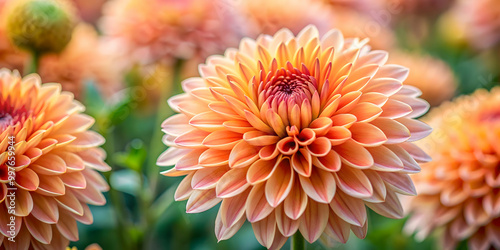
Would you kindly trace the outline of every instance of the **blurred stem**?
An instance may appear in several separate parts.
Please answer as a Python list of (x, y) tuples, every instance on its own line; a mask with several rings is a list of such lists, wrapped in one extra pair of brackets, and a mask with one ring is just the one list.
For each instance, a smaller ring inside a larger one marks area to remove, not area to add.
[[(124, 209), (126, 207), (123, 198), (119, 192), (112, 187), (111, 187), (109, 191), (110, 200), (115, 212), (115, 218), (117, 223), (119, 242), (120, 245), (117, 247), (120, 249), (131, 249), (130, 239), (131, 239), (125, 219), (126, 217)], [(103, 147), (106, 151), (108, 155), (113, 155), (115, 152), (115, 145), (114, 143), (115, 139), (113, 131), (108, 127), (103, 129), (106, 142)], [(108, 183), (110, 183), (110, 179), (111, 173), (115, 168), (115, 167), (112, 161), (112, 157), (108, 157), (108, 163), (111, 167), (113, 169), (109, 172), (104, 173), (105, 178), (106, 178)]]
[(159, 174), (159, 169), (156, 164), (157, 159), (161, 153), (161, 152), (165, 150), (165, 146), (162, 141), (163, 133), (161, 130), (161, 124), (167, 117), (171, 111), (167, 103), (167, 99), (174, 94), (178, 93), (180, 89), (181, 74), (183, 66), (183, 61), (179, 59), (176, 62), (173, 69), (172, 78), (170, 78), (161, 89), (162, 92), (160, 98), (157, 109), (157, 114), (153, 134), (150, 145), (149, 152), (149, 158), (147, 162), (148, 166), (148, 175), (150, 183), (151, 193), (152, 198), (156, 197), (157, 190), (157, 186)]
[(291, 250), (304, 250), (305, 248), (305, 241), (301, 233), (300, 232), (296, 232), (292, 237), (291, 248)]
[(38, 71), (41, 54), (40, 52), (36, 51), (32, 51), (31, 53), (31, 57), (29, 62), (26, 66), (25, 71), (25, 75), (32, 74), (30, 73), (35, 73)]
[[(147, 245), (149, 241), (148, 240), (144, 241), (144, 237), (152, 237), (152, 233), (154, 229), (154, 224), (158, 218), (155, 216), (159, 213), (152, 213), (149, 209), (155, 200), (157, 191), (158, 177), (160, 176), (159, 169), (156, 164), (157, 159), (161, 153), (165, 150), (165, 146), (162, 141), (163, 133), (161, 130), (161, 125), (171, 112), (166, 100), (174, 94), (178, 93), (180, 89), (181, 74), (183, 66), (183, 61), (179, 59), (175, 63), (171, 77), (166, 81), (164, 86), (161, 89), (160, 100), (158, 104), (156, 119), (154, 126), (153, 135), (150, 144), (148, 158), (146, 162), (146, 173), (149, 181), (150, 193), (148, 194), (143, 192), (141, 195), (141, 211), (145, 218), (143, 224), (145, 232), (139, 243), (138, 247)], [(141, 181), (145, 180), (141, 175)]]

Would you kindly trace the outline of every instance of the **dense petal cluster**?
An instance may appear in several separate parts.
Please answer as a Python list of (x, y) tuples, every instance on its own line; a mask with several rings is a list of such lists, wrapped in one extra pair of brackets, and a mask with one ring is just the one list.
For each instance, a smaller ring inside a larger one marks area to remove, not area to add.
[(413, 177), (419, 195), (408, 202), (408, 209), (411, 214), (405, 229), (409, 233), (417, 232), (417, 237), (423, 239), (435, 229), (444, 229), (444, 238), (443, 242), (446, 249), (453, 249), (458, 242), (467, 239), (470, 249), (481, 249), (500, 248), (500, 169), (499, 165), (500, 155), (499, 139), (500, 131), (500, 88), (496, 88), (490, 92), (480, 89), (470, 96), (460, 97), (433, 110), (425, 119), (436, 130), (427, 138), (419, 142), (423, 149), (429, 152), (434, 161), (422, 165), (422, 173)]
[(278, 248), (292, 235), (299, 232), (311, 243), (324, 234), (340, 242), (346, 242), (351, 229), (358, 237), (364, 238), (367, 228), (366, 206), (387, 217), (400, 218), (403, 212), (397, 194), (416, 194), (409, 175), (420, 171), (418, 163), (428, 161), (428, 156), (412, 143), (429, 134), (431, 129), (425, 124), (414, 119), (427, 111), (429, 105), (419, 98), (420, 90), (402, 83), (408, 74), (408, 69), (395, 65), (386, 65), (388, 54), (382, 51), (371, 51), (364, 40), (344, 38), (341, 32), (333, 30), (321, 37), (315, 26), (308, 26), (295, 37), (289, 29), (282, 29), (273, 36), (261, 35), (255, 40), (243, 39), (238, 49), (228, 49), (224, 56), (211, 56), (200, 68), (201, 77), (187, 79), (181, 83), (185, 92), (170, 99), (169, 105), (179, 113), (169, 118), (163, 123), (164, 143), (171, 147), (157, 159), (160, 166), (176, 166), (162, 173), (168, 176), (185, 176), (175, 192), (175, 200), (187, 200), (187, 213), (199, 213), (221, 203), (215, 226), (216, 235), (219, 241), (233, 236), (247, 219), (252, 224), (256, 238), (265, 247)]
[(404, 65), (410, 69), (410, 74), (404, 83), (419, 88), (422, 92), (422, 98), (429, 102), (431, 106), (437, 106), (443, 102), (451, 99), (455, 94), (457, 87), (457, 81), (451, 68), (443, 61), (428, 55), (423, 55), (392, 51), (389, 62), (401, 65)]
[(194, 57), (204, 60), (208, 55), (222, 53), (227, 47), (236, 45), (243, 34), (244, 26), (239, 26), (238, 15), (228, 1), (220, 0), (209, 1), (203, 0), (113, 0), (106, 4), (103, 11), (102, 29), (109, 38), (110, 42), (125, 59), (134, 63), (147, 64), (162, 61), (170, 62), (176, 59), (190, 59)]
[[(81, 113), (85, 108), (73, 98), (73, 94), (66, 92), (62, 92), (59, 84), (42, 84), (37, 75), (31, 75), (22, 79), (16, 74), (2, 68), (0, 75), (0, 248), (10, 250), (33, 249), (64, 249), (70, 241), (78, 240), (77, 221), (90, 225), (93, 219), (88, 204), (103, 205), (106, 201), (102, 193), (108, 189), (108, 185), (97, 171), (107, 171), (111, 169), (104, 162), (105, 152), (97, 146), (104, 144), (104, 139), (99, 134), (87, 130), (94, 124), (94, 119)], [(14, 216), (8, 212), (11, 200), (10, 196), (12, 191), (6, 188), (15, 188), (15, 211)], [(10, 186), (9, 175), (15, 170), (15, 186)], [(15, 166), (9, 170), (8, 165), (12, 164), (11, 157), (15, 153)], [(14, 231), (9, 225), (11, 216), (15, 217)], [(15, 233), (15, 243), (8, 240)], [(15, 144), (14, 149), (7, 147)], [(11, 143), (11, 136), (15, 138)]]

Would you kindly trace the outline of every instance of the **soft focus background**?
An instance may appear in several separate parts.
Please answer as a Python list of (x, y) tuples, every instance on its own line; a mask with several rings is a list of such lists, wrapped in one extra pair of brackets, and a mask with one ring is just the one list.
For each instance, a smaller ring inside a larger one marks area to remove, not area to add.
[[(161, 141), (163, 134), (160, 130), (160, 123), (174, 112), (167, 105), (168, 97), (181, 92), (180, 81), (197, 74), (198, 64), (213, 54), (222, 54), (227, 47), (235, 47), (242, 37), (256, 38), (260, 33), (272, 34), (285, 26), (295, 33), (309, 24), (315, 24), (323, 34), (334, 27), (340, 29), (346, 37), (369, 37), (372, 48), (390, 51), (389, 62), (403, 65), (411, 69), (407, 83), (419, 87), (423, 92), (423, 96), (433, 107), (456, 96), (470, 93), (479, 88), (489, 89), (498, 84), (500, 64), (500, 2), (495, 0), (234, 0), (72, 0), (78, 21), (70, 43), (60, 54), (49, 54), (42, 57), (38, 71), (44, 82), (60, 82), (65, 90), (73, 92), (77, 98), (87, 106), (87, 113), (97, 119), (94, 129), (106, 137), (107, 162), (114, 169), (104, 175), (110, 181), (111, 191), (106, 194), (108, 203), (101, 207), (91, 207), (95, 222), (91, 226), (79, 225), (80, 241), (70, 244), (81, 249), (96, 242), (104, 249), (261, 249), (248, 222), (232, 239), (217, 243), (214, 233), (215, 208), (200, 214), (185, 214), (185, 202), (174, 202), (175, 188), (182, 178), (168, 178), (158, 173), (166, 169), (156, 166), (156, 159), (166, 148)], [(419, 242), (401, 232), (405, 221), (384, 218), (370, 211), (367, 239), (360, 240), (352, 236), (346, 245), (334, 244), (327, 246), (317, 243), (309, 245), (307, 249), (437, 249), (437, 242), (432, 238)], [(16, 50), (6, 37), (4, 21), (0, 21), (0, 66), (23, 71), (29, 56), (24, 52)], [(0, 0), (1, 16), (8, 15), (4, 2)]]

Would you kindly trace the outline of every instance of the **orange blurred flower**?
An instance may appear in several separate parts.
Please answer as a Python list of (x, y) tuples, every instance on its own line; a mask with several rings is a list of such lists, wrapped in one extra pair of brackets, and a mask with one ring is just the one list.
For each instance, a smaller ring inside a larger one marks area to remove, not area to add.
[(366, 45), (366, 40), (344, 39), (341, 32), (333, 30), (321, 37), (315, 26), (308, 26), (295, 37), (289, 29), (282, 29), (273, 36), (261, 35), (255, 40), (243, 39), (238, 49), (228, 49), (224, 56), (211, 56), (200, 68), (200, 77), (187, 79), (182, 83), (185, 93), (171, 98), (168, 104), (179, 113), (167, 119), (162, 126), (165, 133), (164, 141), (170, 148), (157, 159), (160, 166), (176, 166), (162, 174), (169, 176), (185, 176), (174, 195), (176, 200), (188, 200), (186, 209), (188, 213), (200, 213), (222, 202), (216, 221), (215, 228), (217, 238), (222, 241), (234, 235), (246, 220), (251, 221), (257, 240), (267, 248), (280, 248), (290, 235), (300, 232), (308, 242), (315, 242), (323, 233), (340, 242), (346, 242), (351, 229), (359, 238), (365, 237), (367, 226), (366, 205), (382, 215), (393, 218), (400, 218), (403, 212), (396, 193), (416, 194), (408, 174), (419, 172), (418, 162), (428, 161), (428, 156), (412, 143), (430, 134), (430, 127), (414, 119), (427, 111), (428, 103), (416, 97), (420, 94), (417, 89), (402, 84), (408, 73), (406, 67), (385, 65), (388, 55), (382, 51), (371, 51)]
[(253, 24), (255, 36), (259, 34), (273, 34), (283, 28), (289, 28), (295, 35), (308, 25), (315, 25), (318, 29), (320, 34), (324, 34), (333, 28), (335, 18), (333, 12), (329, 11), (329, 6), (320, 1), (286, 0), (241, 0), (238, 6), (240, 10), (246, 17), (251, 28)]
[(448, 9), (456, 0), (378, 0), (383, 8), (390, 10), (395, 12), (391, 14), (412, 15), (416, 15), (431, 16), (439, 14)]
[(449, 100), (454, 96), (457, 86), (457, 82), (452, 70), (445, 62), (427, 55), (421, 55), (394, 51), (390, 53), (389, 62), (400, 65), (404, 65), (410, 69), (409, 76), (404, 83), (419, 88), (423, 93), (421, 97), (430, 103), (431, 106), (436, 106), (440, 104), (444, 101)]
[(77, 99), (81, 99), (86, 81), (93, 80), (96, 82), (96, 86), (102, 94), (109, 97), (121, 88), (121, 80), (119, 68), (114, 67), (114, 55), (105, 51), (96, 31), (89, 25), (81, 23), (75, 28), (72, 39), (66, 48), (59, 54), (49, 54), (42, 56), (38, 72), (44, 81), (57, 82), (62, 85), (63, 90), (73, 92)]
[(234, 8), (225, 0), (208, 1), (204, 0), (114, 0), (107, 3), (104, 7), (104, 14), (101, 25), (105, 34), (109, 37), (111, 48), (115, 48), (120, 55), (131, 64), (148, 64), (160, 61), (169, 63), (176, 59), (186, 59), (196, 58), (203, 61), (208, 55), (222, 53), (227, 47), (236, 45), (243, 34), (244, 25), (238, 25), (238, 14), (233, 12)]
[[(104, 143), (104, 138), (88, 129), (94, 123), (94, 119), (81, 113), (85, 108), (74, 99), (71, 93), (62, 92), (59, 84), (41, 84), (40, 78), (34, 74), (22, 79), (16, 74), (2, 68), (0, 75), (0, 156), (0, 244), (3, 249), (25, 249), (29, 247), (37, 249), (46, 248), (63, 249), (72, 241), (78, 241), (77, 221), (86, 224), (92, 224), (93, 217), (87, 204), (103, 205), (106, 201), (101, 192), (108, 190), (108, 185), (97, 171), (107, 171), (111, 168), (104, 163), (105, 153), (99, 146)], [(7, 195), (13, 191), (6, 189), (10, 186), (8, 177), (12, 169), (7, 166), (13, 163), (8, 157), (15, 153), (15, 202), (15, 215), (9, 214), (8, 209), (11, 199)], [(11, 136), (15, 137), (15, 151), (7, 148)], [(7, 225), (11, 222), (11, 215), (15, 217), (14, 231)], [(7, 240), (15, 233), (15, 243)]]
[(427, 237), (433, 230), (444, 229), (443, 245), (447, 249), (453, 249), (458, 242), (467, 239), (470, 249), (481, 249), (500, 248), (500, 192), (499, 161), (500, 149), (498, 144), (500, 132), (500, 88), (495, 88), (490, 93), (485, 90), (479, 90), (470, 96), (460, 97), (450, 103), (446, 103), (430, 112), (425, 119), (435, 130), (432, 135), (418, 143), (431, 155), (434, 161), (422, 165), (422, 173), (413, 177), (419, 195), (408, 202), (408, 210), (412, 214), (406, 225), (405, 230), (409, 233), (417, 232), (417, 237), (421, 239)]

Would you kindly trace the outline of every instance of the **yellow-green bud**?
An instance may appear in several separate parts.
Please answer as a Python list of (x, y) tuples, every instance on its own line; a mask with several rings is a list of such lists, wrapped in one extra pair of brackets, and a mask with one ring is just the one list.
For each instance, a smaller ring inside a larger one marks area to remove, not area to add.
[(48, 53), (53, 52), (57, 53), (63, 50), (71, 39), (72, 33), (76, 23), (74, 11), (67, 2), (59, 0), (14, 0), (7, 9), (6, 26), (7, 33), (13, 44), (20, 48), (28, 50), (37, 53)]

